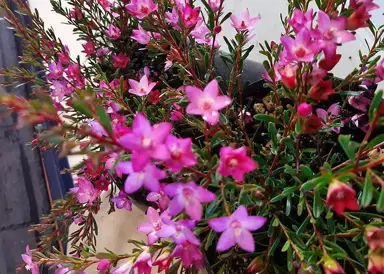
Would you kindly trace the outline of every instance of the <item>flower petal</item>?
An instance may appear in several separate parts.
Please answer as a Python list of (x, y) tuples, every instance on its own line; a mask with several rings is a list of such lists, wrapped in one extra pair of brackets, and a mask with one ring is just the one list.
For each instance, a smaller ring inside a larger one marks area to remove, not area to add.
[(235, 233), (232, 229), (228, 229), (223, 232), (218, 241), (216, 249), (220, 252), (228, 250), (230, 248), (235, 245), (236, 240), (235, 239)]
[(126, 180), (124, 186), (124, 191), (129, 194), (136, 192), (142, 185), (142, 180), (140, 180), (138, 174), (136, 173), (132, 173), (134, 174), (130, 174)]
[(222, 232), (228, 228), (230, 218), (228, 217), (222, 217), (220, 218), (216, 218), (208, 220), (208, 223), (211, 228), (215, 231), (218, 232)]
[(250, 252), (254, 252), (255, 248), (255, 245), (254, 240), (252, 235), (248, 230), (243, 228), (239, 234), (235, 233), (235, 237), (236, 241), (241, 248), (246, 251)]
[(242, 226), (248, 230), (253, 231), (258, 229), (262, 227), (266, 223), (267, 219), (266, 217), (256, 216), (249, 216), (246, 220), (242, 220), (241, 222)]

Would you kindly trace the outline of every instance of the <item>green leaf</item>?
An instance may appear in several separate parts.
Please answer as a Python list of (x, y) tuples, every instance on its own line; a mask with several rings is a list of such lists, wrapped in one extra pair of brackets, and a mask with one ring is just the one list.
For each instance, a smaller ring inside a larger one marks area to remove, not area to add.
[(361, 204), (363, 207), (367, 207), (370, 203), (372, 201), (373, 193), (372, 175), (372, 171), (369, 169), (368, 169), (366, 174), (364, 186), (361, 198)]
[(219, 119), (220, 123), (224, 125), (228, 124), (228, 120), (225, 114), (221, 113), (220, 112)]
[(374, 117), (375, 113), (378, 109), (381, 103), (383, 96), (383, 90), (381, 90), (376, 92), (375, 93), (374, 98), (372, 99), (370, 107), (368, 112), (369, 120), (370, 121), (372, 121)]
[(280, 194), (276, 196), (270, 200), (270, 203), (273, 203), (279, 201), (283, 199), (297, 190), (298, 190), (299, 186), (291, 186), (293, 187), (288, 187), (284, 189), (284, 191)]
[(89, 118), (92, 118), (93, 116), (89, 109), (82, 103), (74, 102), (73, 101), (72, 106), (75, 110), (80, 112), (81, 113), (85, 115)]
[(322, 198), (321, 200), (320, 191), (318, 190), (316, 190), (314, 195), (313, 208), (313, 213), (315, 218), (319, 218), (324, 209), (324, 204)]
[(345, 96), (358, 96), (363, 92), (361, 91), (346, 91), (342, 90), (336, 93), (337, 94)]
[(253, 204), (253, 203), (250, 197), (249, 196), (248, 192), (246, 190), (242, 189), (239, 195), (239, 204), (241, 205), (248, 206), (252, 204)]
[(279, 235), (274, 242), (268, 252), (268, 255), (272, 255), (278, 246), (280, 242), (282, 236), (281, 235), (280, 233)]
[(228, 19), (232, 14), (230, 11), (229, 13), (228, 13), (221, 19), (220, 24), (220, 25)]
[(383, 212), (384, 210), (384, 187), (382, 187), (379, 197), (377, 202), (376, 207), (378, 211)]
[(384, 134), (380, 134), (382, 135), (379, 135), (374, 138), (368, 143), (366, 147), (369, 149), (370, 149), (383, 142), (384, 142)]
[(252, 117), (256, 120), (258, 120), (264, 122), (271, 122), (277, 124), (281, 124), (281, 122), (275, 118), (266, 114), (257, 114)]
[(98, 117), (98, 119), (100, 123), (107, 131), (111, 136), (112, 134), (112, 127), (110, 118), (108, 114), (107, 114), (102, 106), (97, 106), (96, 109), (96, 113)]
[(211, 229), (207, 238), (207, 240), (204, 246), (205, 250), (209, 250), (207, 249), (212, 245), (213, 241), (215, 238), (217, 234), (215, 231), (212, 230)]
[(288, 241), (286, 241), (286, 242), (282, 248), (281, 251), (283, 252), (287, 251), (290, 246), (290, 242)]
[(358, 144), (357, 143), (350, 140), (351, 135), (340, 135), (338, 138), (339, 143), (350, 160), (353, 162), (355, 161), (355, 151), (358, 146)]
[(310, 167), (306, 165), (300, 165), (300, 168), (299, 169), (302, 176), (303, 174), (304, 178), (308, 179), (312, 179), (313, 177), (313, 173)]
[(270, 133), (272, 145), (272, 153), (275, 154), (277, 153), (277, 148), (278, 144), (277, 137), (277, 131), (275, 126), (274, 123), (270, 122), (268, 124), (268, 132)]

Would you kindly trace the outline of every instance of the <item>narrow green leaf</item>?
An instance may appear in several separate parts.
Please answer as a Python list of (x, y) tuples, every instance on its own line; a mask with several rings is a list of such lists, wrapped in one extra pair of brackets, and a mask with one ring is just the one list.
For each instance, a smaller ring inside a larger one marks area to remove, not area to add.
[(357, 147), (356, 143), (350, 140), (351, 135), (339, 135), (338, 139), (339, 143), (350, 160), (353, 162), (355, 161), (355, 151)]
[(231, 12), (227, 13), (222, 19), (221, 18), (220, 25), (224, 23), (222, 22), (224, 22), (233, 14)]
[(287, 251), (290, 246), (290, 242), (288, 241), (286, 241), (286, 242), (282, 248), (281, 251), (283, 252)]
[(281, 234), (279, 234), (279, 235), (274, 242), (268, 252), (268, 255), (272, 255), (278, 246), (280, 242), (281, 238)]
[(372, 172), (369, 168), (366, 174), (364, 186), (361, 198), (361, 204), (363, 207), (367, 207), (370, 203), (372, 201), (373, 193), (372, 174)]
[(98, 117), (98, 119), (100, 123), (107, 131), (111, 136), (112, 134), (112, 127), (110, 118), (108, 114), (107, 114), (102, 106), (97, 106), (96, 109), (96, 113)]
[(383, 96), (383, 90), (381, 90), (376, 92), (375, 93), (374, 98), (372, 99), (370, 107), (368, 112), (369, 120), (370, 121), (372, 121), (374, 117), (375, 112), (377, 111), (381, 103)]
[(368, 143), (366, 147), (369, 149), (370, 149), (383, 142), (384, 142), (384, 134), (380, 134), (382, 135), (379, 135), (374, 138)]
[(215, 231), (212, 230), (211, 229), (207, 238), (207, 240), (204, 246), (205, 250), (209, 250), (207, 249), (212, 245), (213, 241), (215, 238), (217, 234)]
[(72, 106), (75, 110), (80, 112), (81, 113), (85, 115), (89, 118), (92, 118), (93, 116), (89, 109), (82, 103), (74, 102), (73, 101)]
[(313, 204), (313, 213), (315, 218), (319, 218), (324, 209), (324, 205), (320, 195), (320, 191), (318, 190), (315, 191), (315, 192)]
[(383, 212), (384, 210), (384, 187), (382, 187), (379, 197), (377, 202), (376, 207), (378, 211)]
[(266, 114), (257, 114), (252, 117), (256, 120), (258, 120), (264, 122), (271, 122), (277, 124), (281, 124), (281, 122), (275, 118)]

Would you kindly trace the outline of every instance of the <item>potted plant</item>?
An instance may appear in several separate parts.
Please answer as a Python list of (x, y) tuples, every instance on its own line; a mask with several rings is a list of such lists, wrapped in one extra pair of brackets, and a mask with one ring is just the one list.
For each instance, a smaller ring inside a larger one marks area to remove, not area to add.
[[(151, 273), (153, 266), (167, 273), (194, 273), (204, 268), (213, 273), (380, 273), (384, 271), (384, 232), (383, 135), (380, 130), (384, 120), (383, 91), (376, 91), (377, 84), (384, 79), (384, 61), (377, 53), (383, 49), (384, 27), (371, 24), (370, 12), (378, 7), (372, 0), (332, 1), (315, 1), (316, 9), (309, 9), (310, 0), (288, 2), (288, 17), (282, 19), (285, 31), (279, 42), (260, 44), (260, 54), (265, 56), (263, 80), (250, 83), (244, 75), (248, 55), (253, 49), (254, 28), (260, 18), (254, 17), (246, 10), (240, 14), (224, 13), (225, 0), (202, 0), (203, 6), (199, 8), (194, 1), (112, 0), (71, 0), (69, 9), (62, 6), (61, 1), (51, 1), (55, 11), (66, 19), (83, 45), (86, 61), (71, 57), (70, 51), (23, 1), (16, 0), (21, 12), (31, 18), (30, 26), (23, 26), (4, 0), (0, 5), (7, 21), (24, 42), (24, 55), (20, 57), (22, 67), (2, 69), (1, 74), (8, 77), (7, 84), (34, 83), (36, 99), (26, 100), (10, 95), (0, 97), (0, 103), (19, 115), (19, 125), (54, 121), (58, 126), (40, 132), (33, 144), (43, 147), (56, 147), (62, 155), (85, 154), (87, 159), (70, 170), (77, 183), (65, 199), (56, 202), (48, 216), (43, 216), (33, 230), (39, 232), (41, 241), (36, 250), (27, 249), (23, 256), (25, 267), (36, 274), (41, 266), (57, 267), (56, 273), (84, 273), (93, 265), (102, 273)], [(147, 243), (129, 239), (136, 247), (130, 255), (95, 251), (97, 226), (94, 216), (100, 211), (100, 194), (108, 193), (111, 214), (114, 210), (131, 210), (131, 197), (145, 197), (150, 204), (146, 211), (148, 220), (137, 229), (148, 236)], [(332, 70), (342, 57), (337, 47), (355, 39), (355, 30), (368, 27), (375, 39), (367, 54), (360, 53), (361, 65), (343, 79), (333, 77)], [(67, 255), (52, 247), (53, 242), (64, 240), (67, 227), (74, 221), (80, 228), (67, 238), (73, 252)], [(223, 23), (229, 19), (238, 33), (233, 37), (226, 37), (222, 46), (218, 43)], [(228, 54), (218, 54), (219, 45), (227, 50)]]

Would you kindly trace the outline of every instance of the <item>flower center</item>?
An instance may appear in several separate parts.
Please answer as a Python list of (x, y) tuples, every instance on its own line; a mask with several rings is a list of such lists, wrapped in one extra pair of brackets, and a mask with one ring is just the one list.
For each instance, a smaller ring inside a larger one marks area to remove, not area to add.
[(194, 191), (189, 188), (184, 188), (182, 192), (183, 192), (183, 195), (186, 200), (190, 200), (192, 198)]
[(238, 160), (232, 157), (229, 157), (226, 161), (227, 166), (232, 169), (237, 167), (238, 163), (239, 163)]
[(142, 4), (140, 8), (140, 12), (143, 13), (147, 13), (149, 9), (150, 8), (146, 5)]
[(162, 225), (161, 221), (157, 221), (159, 222), (155, 222), (153, 225), (153, 228), (157, 231), (159, 231), (161, 229)]
[(336, 199), (339, 200), (343, 200), (345, 196), (344, 192), (338, 192), (336, 195)]
[(145, 138), (143, 138), (142, 143), (143, 146), (147, 148), (151, 145), (151, 139), (147, 137)]
[(237, 220), (235, 220), (231, 222), (231, 225), (230, 225), (232, 229), (234, 229), (236, 235), (239, 235), (241, 232), (241, 223)]
[(175, 147), (171, 149), (171, 158), (174, 160), (180, 160), (182, 155), (181, 151), (177, 148)]
[(138, 174), (138, 178), (140, 181), (144, 179), (144, 174), (145, 173), (141, 172)]
[(305, 56), (306, 54), (306, 49), (304, 47), (300, 46), (301, 47), (296, 48), (295, 52), (296, 56), (301, 58)]
[(243, 28), (247, 28), (245, 21), (242, 21), (240, 27)]
[(204, 100), (201, 105), (201, 109), (204, 111), (207, 111), (211, 109), (213, 105), (213, 104), (212, 100)]

